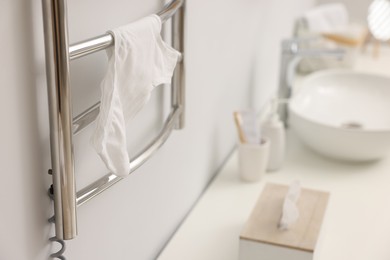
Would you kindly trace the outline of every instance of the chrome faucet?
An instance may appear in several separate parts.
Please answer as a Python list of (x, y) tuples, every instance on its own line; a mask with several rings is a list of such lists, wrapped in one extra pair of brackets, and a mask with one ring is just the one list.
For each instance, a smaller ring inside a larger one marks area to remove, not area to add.
[(318, 38), (294, 38), (290, 39), (282, 40), (282, 46), (280, 68), (279, 82), (278, 97), (281, 101), (287, 101), (287, 102), (281, 102), (278, 111), (281, 120), (287, 127), (288, 114), (288, 100), (291, 98), (292, 92), (292, 83), (295, 72), (296, 67), (301, 60), (305, 57), (319, 58), (325, 56), (333, 57), (339, 59), (340, 59), (344, 56), (345, 52), (343, 49), (306, 49), (301, 46), (302, 43), (307, 43), (311, 41), (318, 40)]

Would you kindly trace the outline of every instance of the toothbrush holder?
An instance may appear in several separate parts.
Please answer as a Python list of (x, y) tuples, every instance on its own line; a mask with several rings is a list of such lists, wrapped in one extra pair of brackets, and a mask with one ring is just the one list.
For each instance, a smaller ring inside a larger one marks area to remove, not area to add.
[(240, 143), (238, 148), (239, 158), (239, 166), (240, 176), (241, 180), (248, 182), (253, 182), (260, 181), (264, 175), (266, 171), (268, 162), (269, 154), (270, 141), (266, 138), (262, 138), (260, 144), (256, 144)]

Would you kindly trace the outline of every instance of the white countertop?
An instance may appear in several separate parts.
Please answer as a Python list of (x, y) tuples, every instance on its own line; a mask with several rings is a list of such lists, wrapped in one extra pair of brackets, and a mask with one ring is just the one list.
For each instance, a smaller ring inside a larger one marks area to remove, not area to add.
[(238, 248), (239, 234), (266, 182), (271, 182), (288, 184), (297, 179), (301, 181), (303, 187), (329, 191), (331, 195), (326, 215), (326, 226), (321, 238), (320, 254), (315, 260), (390, 260), (390, 156), (380, 161), (373, 163), (367, 163), (349, 164), (330, 160), (313, 153), (305, 147), (290, 132), (289, 137), (287, 159), (283, 169), (278, 172), (267, 174), (263, 181), (256, 183), (247, 183), (240, 181), (239, 177), (236, 152), (233, 154), (223, 169), (209, 187), (167, 246), (158, 259), (163, 260), (238, 260)]
[[(300, 180), (303, 187), (329, 191), (331, 195), (326, 215), (324, 230), (321, 235), (320, 254), (314, 259), (319, 260), (390, 260), (390, 155), (383, 160), (372, 163), (358, 163), (354, 164), (344, 163), (327, 159), (310, 151), (299, 142), (293, 133), (289, 133), (287, 158), (284, 167), (278, 172), (266, 174), (265, 179), (257, 183), (245, 183), (239, 180), (237, 153), (233, 154), (227, 163), (203, 195), (167, 246), (158, 259), (165, 260), (238, 260), (239, 235), (266, 182), (289, 184), (294, 180)], [(380, 59), (372, 59), (369, 52), (359, 58), (355, 66), (355, 70), (389, 75), (390, 71), (390, 48), (382, 48)]]

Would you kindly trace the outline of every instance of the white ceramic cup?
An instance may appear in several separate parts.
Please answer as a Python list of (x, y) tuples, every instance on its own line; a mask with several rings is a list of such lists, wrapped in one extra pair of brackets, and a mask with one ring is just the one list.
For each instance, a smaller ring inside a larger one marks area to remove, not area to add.
[(239, 156), (239, 165), (240, 177), (243, 181), (252, 182), (261, 180), (263, 175), (265, 174), (268, 162), (269, 155), (269, 151), (270, 143), (268, 139), (262, 139), (261, 144), (246, 144), (240, 143), (238, 148)]

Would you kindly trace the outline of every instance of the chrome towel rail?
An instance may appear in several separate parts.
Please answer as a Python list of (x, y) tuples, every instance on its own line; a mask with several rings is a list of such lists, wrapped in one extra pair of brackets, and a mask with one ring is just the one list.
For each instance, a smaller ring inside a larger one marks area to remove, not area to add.
[[(89, 39), (72, 45), (69, 47), (70, 59), (72, 60), (101, 50), (105, 49), (113, 44), (114, 40), (111, 34), (107, 33), (106, 34)], [(173, 16), (176, 12), (182, 5), (184, 1), (172, 1), (171, 3), (167, 4), (165, 8), (161, 11), (156, 14), (159, 16), (162, 22), (165, 22)]]
[[(142, 165), (158, 148), (162, 146), (169, 136), (174, 127), (175, 122), (177, 122), (182, 111), (181, 107), (176, 107), (171, 113), (168, 117), (163, 128), (158, 136), (145, 148), (140, 153), (130, 160), (130, 172), (134, 171)], [(77, 206), (80, 206), (86, 202), (93, 198), (119, 181), (124, 179), (113, 174), (107, 174), (107, 175), (86, 187), (78, 192), (77, 193)]]
[[(99, 112), (100, 102), (97, 103), (79, 115), (72, 119), (69, 64), (71, 60), (82, 57), (107, 48), (114, 43), (114, 39), (109, 33), (71, 45), (69, 45), (68, 39), (67, 4), (66, 0), (42, 0), (45, 38), (46, 66), (49, 108), (51, 157), (54, 193), (54, 202), (56, 233), (57, 239), (74, 239), (77, 235), (77, 216), (76, 207), (81, 205), (90, 200), (122, 179), (110, 173), (84, 188), (76, 193), (73, 147), (73, 135), (78, 133), (95, 120)], [(184, 59), (182, 58), (177, 65), (172, 82), (172, 110), (158, 136), (136, 156), (130, 160), (131, 173), (137, 169), (153, 155), (169, 137), (173, 129), (182, 129), (184, 125)], [(184, 58), (184, 0), (173, 0), (158, 13), (163, 23), (172, 17), (172, 44), (174, 48), (181, 52)]]

